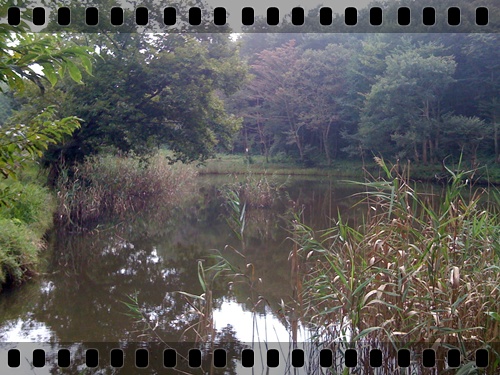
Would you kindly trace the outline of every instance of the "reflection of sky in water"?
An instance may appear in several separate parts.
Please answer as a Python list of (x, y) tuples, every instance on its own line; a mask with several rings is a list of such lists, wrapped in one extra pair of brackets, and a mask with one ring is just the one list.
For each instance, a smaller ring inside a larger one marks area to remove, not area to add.
[[(266, 315), (256, 314), (243, 310), (242, 305), (231, 301), (224, 301), (219, 309), (214, 310), (213, 315), (215, 328), (219, 331), (228, 325), (230, 325), (236, 329), (236, 338), (242, 342), (253, 342), (257, 341), (264, 342), (287, 342), (291, 341), (291, 335), (277, 318), (270, 312), (266, 311)], [(306, 338), (304, 330), (298, 330), (298, 341), (303, 342)]]
[(4, 323), (3, 329), (0, 333), (0, 340), (6, 342), (45, 342), (54, 341), (54, 334), (52, 330), (45, 325), (45, 323), (29, 319), (18, 319), (14, 321)]
[[(181, 290), (199, 295), (201, 290), (196, 267), (198, 260), (213, 254), (209, 249), (221, 249), (228, 244), (237, 248), (240, 244), (221, 215), (227, 214), (216, 191), (210, 191), (201, 197), (198, 209), (181, 211), (172, 221), (158, 224), (156, 220), (146, 221), (147, 217), (131, 224), (127, 230), (96, 233), (92, 235), (74, 234), (56, 235), (53, 240), (54, 252), (48, 272), (27, 285), (0, 296), (0, 342), (93, 341), (135, 340), (144, 328), (134, 323), (134, 319), (125, 314), (129, 311), (122, 302), (136, 292), (146, 318), (154, 326), (158, 321), (160, 334), (173, 342), (179, 339), (188, 326), (198, 321), (184, 298), (174, 292)], [(227, 294), (216, 296), (218, 306), (213, 313), (216, 329), (220, 332), (229, 325), (233, 327), (236, 338), (242, 342), (288, 343), (292, 341), (290, 332), (276, 312), (279, 308), (278, 301), (291, 295), (287, 244), (281, 245), (287, 235), (276, 217), (285, 209), (279, 203), (275, 209), (249, 211), (246, 229), (246, 261), (255, 265), (256, 275), (264, 280), (260, 293), (272, 302), (254, 316), (245, 295), (237, 295), (237, 302)], [(352, 191), (337, 190), (331, 194), (331, 184), (320, 181), (316, 184), (299, 180), (299, 184), (290, 186), (290, 196), (303, 204), (312, 214), (306, 216), (318, 221), (307, 224), (316, 227), (326, 227), (322, 221), (331, 203), (335, 212), (339, 204), (347, 204), (346, 198)], [(236, 265), (242, 260), (229, 251), (224, 253)], [(299, 330), (297, 341), (306, 341), (308, 332)], [(226, 177), (220, 183), (228, 182)]]

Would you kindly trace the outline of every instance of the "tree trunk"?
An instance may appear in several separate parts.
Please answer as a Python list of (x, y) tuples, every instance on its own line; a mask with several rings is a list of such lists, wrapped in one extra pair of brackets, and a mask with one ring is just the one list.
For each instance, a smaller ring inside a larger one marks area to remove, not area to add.
[(298, 132), (299, 129), (298, 129), (296, 130), (295, 131), (295, 142), (297, 145), (299, 152), (301, 162), (305, 161), (304, 160), (303, 149), (301, 140), (299, 135)]
[(427, 139), (424, 139), (422, 146), (422, 158), (424, 165), (426, 165), (428, 164), (427, 151)]
[(500, 163), (500, 155), (499, 144), (498, 140), (499, 134), (498, 124), (496, 122), (496, 117), (494, 114), (492, 118), (493, 123), (494, 133), (494, 141), (495, 157), (495, 161), (496, 163)]
[(331, 158), (330, 154), (328, 138), (331, 126), (331, 124), (329, 124), (325, 127), (327, 128), (322, 132), (323, 136), (323, 145), (327, 161), (327, 165), (330, 166), (331, 164)]

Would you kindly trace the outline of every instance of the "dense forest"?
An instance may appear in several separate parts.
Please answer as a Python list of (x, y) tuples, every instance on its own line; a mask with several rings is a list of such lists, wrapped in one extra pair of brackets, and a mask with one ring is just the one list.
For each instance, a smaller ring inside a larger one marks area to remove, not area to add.
[(392, 159), (410, 159), (417, 163), (436, 163), (449, 155), (458, 156), (461, 152), (475, 166), (479, 159), (500, 162), (498, 118), (500, 109), (498, 67), (500, 49), (498, 36), (490, 34), (353, 34), (277, 34), (269, 35), (247, 34), (242, 36), (242, 55), (248, 62), (252, 79), (231, 102), (237, 112), (244, 118), (243, 129), (235, 144), (235, 149), (240, 152), (245, 149), (268, 156), (281, 153), (294, 160), (307, 163), (329, 164), (333, 159), (379, 154)]
[[(155, 146), (166, 145), (174, 151), (177, 158), (186, 161), (207, 158), (214, 150), (258, 154), (308, 165), (330, 164), (332, 160), (378, 154), (393, 159), (410, 159), (417, 163), (438, 163), (448, 155), (457, 157), (462, 153), (472, 166), (477, 166), (480, 160), (499, 163), (500, 159), (498, 62), (500, 58), (499, 37), (493, 34), (242, 34), (235, 42), (224, 34), (208, 34), (202, 38), (189, 35), (175, 35), (153, 38), (143, 34), (115, 34), (72, 36), (69, 42), (82, 46), (96, 46), (99, 56), (95, 63), (92, 76), (85, 76), (83, 85), (67, 78), (42, 94), (36, 85), (13, 98), (7, 93), (2, 96), (3, 120), (6, 124), (25, 121), (53, 103), (58, 103), (60, 115), (74, 115), (83, 119), (82, 126), (68, 143), (50, 149), (47, 159), (80, 160), (104, 147), (115, 147), (122, 151), (146, 152)], [(3, 115), (11, 108), (19, 108), (9, 120)]]

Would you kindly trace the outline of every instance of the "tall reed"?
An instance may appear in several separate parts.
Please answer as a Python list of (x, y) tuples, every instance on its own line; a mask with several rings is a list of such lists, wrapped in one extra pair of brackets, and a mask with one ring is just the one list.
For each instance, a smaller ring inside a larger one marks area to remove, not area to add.
[(366, 220), (357, 227), (351, 226), (339, 215), (331, 228), (319, 234), (302, 223), (297, 215), (293, 224), (292, 238), (299, 249), (304, 265), (302, 300), (305, 305), (303, 317), (317, 328), (319, 337), (325, 340), (355, 342), (365, 341), (386, 342), (398, 348), (417, 343), (450, 345), (461, 349), (464, 362), (471, 358), (472, 348), (483, 347), (492, 348), (496, 357), (489, 369), (494, 372), (499, 368), (500, 306), (500, 224), (498, 192), (471, 188), (464, 176), (466, 172), (450, 173), (450, 181), (440, 198), (418, 192), (416, 187), (412, 187), (405, 168), (391, 168), (381, 159), (375, 158), (386, 176), (362, 183), (366, 190), (360, 204), (366, 205)]
[(194, 168), (186, 165), (170, 165), (166, 159), (160, 155), (153, 156), (146, 164), (135, 158), (107, 155), (91, 157), (84, 162), (69, 169), (63, 170), (57, 182), (57, 190), (58, 204), (56, 218), (60, 225), (69, 225), (80, 227), (90, 222), (96, 221), (107, 215), (123, 216), (144, 209), (162, 209), (170, 207), (180, 201), (196, 173)]

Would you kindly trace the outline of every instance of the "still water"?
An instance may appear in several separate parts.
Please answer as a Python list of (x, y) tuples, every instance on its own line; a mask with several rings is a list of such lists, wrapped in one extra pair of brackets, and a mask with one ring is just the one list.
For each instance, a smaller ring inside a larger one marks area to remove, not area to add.
[[(351, 218), (361, 215), (361, 207), (351, 208), (360, 197), (351, 197), (360, 187), (327, 178), (298, 177), (288, 178), (274, 204), (267, 208), (251, 208), (247, 210), (243, 241), (237, 238), (227, 221), (228, 210), (219, 188), (233, 180), (231, 176), (199, 176), (189, 202), (163, 216), (162, 207), (150, 212), (141, 212), (125, 221), (113, 220), (101, 224), (91, 233), (66, 232), (56, 228), (50, 234), (42, 275), (19, 288), (2, 292), (0, 296), (0, 342), (72, 343), (77, 342), (164, 342), (194, 341), (197, 336), (192, 328), (200, 319), (192, 306), (193, 300), (176, 292), (182, 291), (195, 295), (203, 294), (198, 274), (198, 260), (209, 264), (208, 256), (217, 250), (244, 273), (253, 267), (256, 284), (254, 289), (243, 283), (230, 285), (231, 279), (219, 279), (213, 286), (213, 313), (216, 339), (222, 342), (291, 342), (290, 319), (283, 313), (281, 306), (290, 302), (292, 291), (289, 255), (293, 245), (289, 238), (290, 209), (301, 212), (305, 225), (324, 230), (338, 211)], [(130, 296), (136, 296), (142, 315), (142, 321), (130, 316), (131, 310), (123, 302), (131, 302)], [(309, 333), (303, 327), (298, 330), (297, 341), (305, 341)]]

